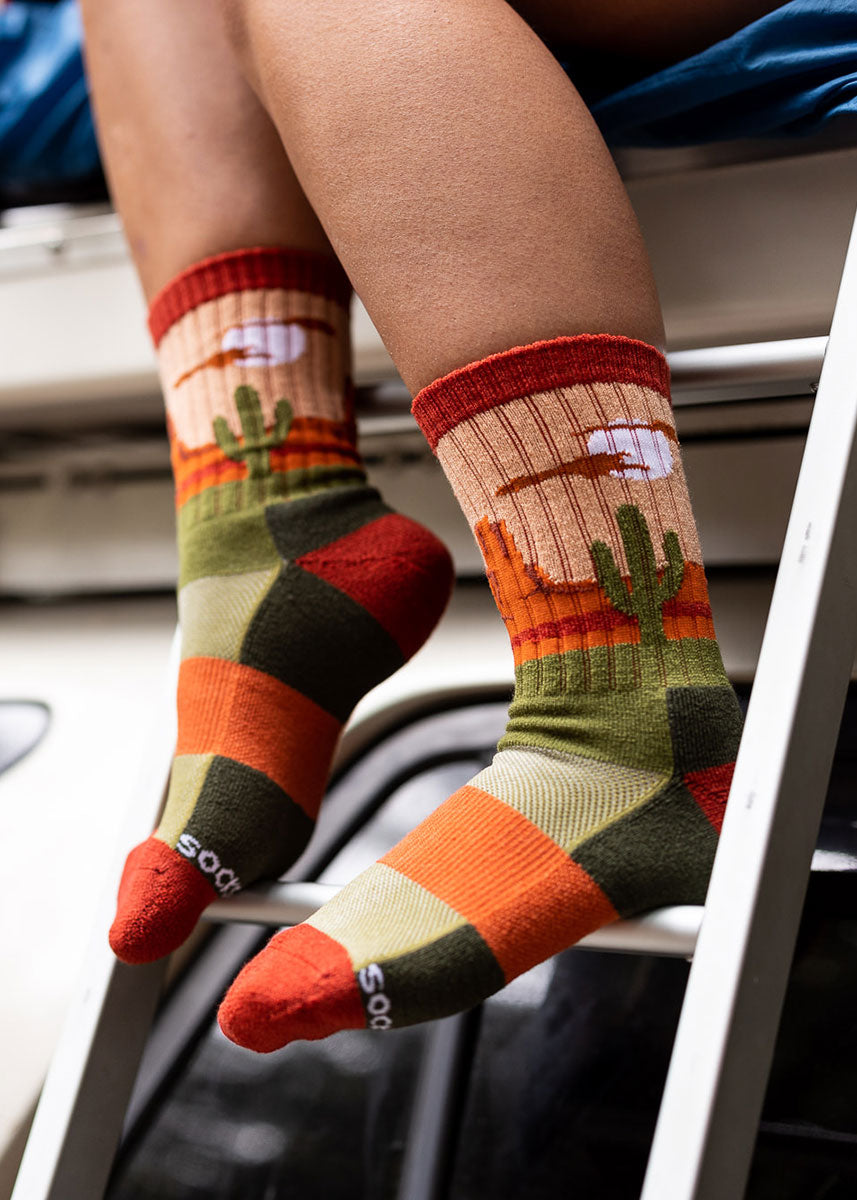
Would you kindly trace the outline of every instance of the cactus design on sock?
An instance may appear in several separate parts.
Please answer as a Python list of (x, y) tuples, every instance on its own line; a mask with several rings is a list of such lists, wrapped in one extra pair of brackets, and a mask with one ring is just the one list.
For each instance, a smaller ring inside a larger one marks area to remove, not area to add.
[(213, 430), (217, 444), (226, 456), (234, 461), (246, 463), (249, 479), (265, 478), (270, 472), (270, 450), (280, 445), (287, 439), (293, 419), (292, 408), (287, 399), (280, 399), (275, 405), (275, 422), (270, 432), (266, 433), (260, 399), (257, 390), (248, 386), (240, 386), (235, 390), (234, 398), (241, 424), (243, 438), (240, 442), (232, 432), (225, 418), (219, 416), (214, 419)]
[(591, 544), (591, 554), (599, 584), (615, 608), (624, 614), (638, 618), (642, 645), (666, 644), (662, 613), (663, 604), (676, 595), (681, 585), (684, 573), (684, 562), (677, 534), (671, 529), (664, 533), (662, 545), (668, 563), (659, 580), (652, 541), (647, 522), (641, 510), (636, 505), (623, 505), (616, 512), (616, 518), (629, 566), (631, 589), (627, 588), (610, 547), (600, 540)]

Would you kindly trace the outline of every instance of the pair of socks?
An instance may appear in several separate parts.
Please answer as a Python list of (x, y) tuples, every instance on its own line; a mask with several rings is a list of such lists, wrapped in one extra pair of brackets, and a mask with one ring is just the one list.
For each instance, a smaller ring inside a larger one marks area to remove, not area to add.
[[(739, 708), (721, 664), (669, 400), (667, 363), (654, 348), (628, 338), (596, 335), (561, 338), (509, 350), (445, 376), (416, 396), (413, 409), (471, 524), (514, 652), (516, 692), (494, 762), (305, 923), (278, 934), (240, 973), (219, 1010), (221, 1028), (232, 1040), (261, 1052), (345, 1028), (391, 1028), (460, 1011), (607, 922), (666, 904), (703, 902), (740, 732)], [(348, 399), (344, 280), (325, 259), (282, 251), (250, 251), (203, 263), (171, 284), (153, 306), (152, 322), (164, 373), (178, 494), (183, 656), (179, 696), (179, 744), (164, 818), (153, 836), (129, 856), (111, 941), (120, 958), (144, 962), (180, 945), (209, 900), (285, 870), (307, 842), (339, 729), (358, 698), (423, 643), (446, 603), (451, 576), (448, 557), (431, 533), (387, 510), (361, 474)]]

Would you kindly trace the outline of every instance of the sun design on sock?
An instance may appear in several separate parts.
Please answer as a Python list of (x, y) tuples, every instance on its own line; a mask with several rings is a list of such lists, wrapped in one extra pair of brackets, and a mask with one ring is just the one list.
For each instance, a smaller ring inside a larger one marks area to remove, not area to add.
[(614, 420), (607, 427), (583, 432), (588, 435), (585, 452), (568, 461), (532, 474), (517, 476), (499, 487), (494, 494), (499, 497), (513, 494), (556, 478), (574, 476), (593, 479), (608, 475), (621, 479), (637, 480), (666, 478), (673, 469), (673, 457), (668, 443), (677, 441), (674, 429), (664, 421), (651, 422)]
[(294, 362), (304, 354), (307, 348), (307, 331), (319, 331), (336, 338), (336, 331), (329, 321), (311, 317), (294, 317), (287, 321), (258, 319), (229, 327), (223, 335), (219, 349), (180, 375), (172, 385), (176, 389), (199, 372), (208, 369), (218, 370), (237, 364), (247, 368), (274, 366)]

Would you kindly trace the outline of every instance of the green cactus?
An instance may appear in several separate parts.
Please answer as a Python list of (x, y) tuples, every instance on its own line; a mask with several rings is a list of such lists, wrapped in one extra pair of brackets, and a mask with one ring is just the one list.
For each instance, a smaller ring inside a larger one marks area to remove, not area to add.
[(293, 411), (287, 399), (280, 399), (275, 406), (275, 423), (270, 432), (266, 434), (260, 399), (256, 390), (248, 386), (241, 386), (235, 389), (234, 398), (241, 424), (243, 437), (241, 442), (232, 432), (226, 420), (222, 417), (214, 418), (213, 427), (216, 442), (227, 457), (237, 462), (243, 461), (247, 464), (249, 478), (263, 478), (271, 472), (269, 450), (280, 445), (287, 439), (293, 418)]
[(661, 606), (679, 592), (684, 572), (684, 562), (677, 534), (671, 530), (664, 533), (663, 544), (667, 565), (659, 581), (651, 537), (646, 520), (639, 508), (633, 505), (623, 505), (616, 511), (616, 518), (629, 565), (631, 590), (627, 588), (617, 566), (611, 549), (602, 541), (595, 541), (590, 548), (599, 584), (615, 608), (628, 616), (636, 616), (639, 622), (642, 644), (666, 644)]

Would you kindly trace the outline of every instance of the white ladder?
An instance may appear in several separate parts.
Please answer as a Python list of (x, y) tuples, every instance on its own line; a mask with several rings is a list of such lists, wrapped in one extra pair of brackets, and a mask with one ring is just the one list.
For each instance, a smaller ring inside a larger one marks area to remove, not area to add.
[[(817, 831), (857, 641), (857, 220), (849, 246), (724, 825), (701, 928), (702, 909), (668, 909), (603, 930), (584, 941), (587, 947), (694, 956), (641, 1200), (739, 1200), (744, 1193)], [(49, 1070), (11, 1200), (98, 1200), (105, 1188), (140, 1058), (165, 976), (166, 963), (131, 968), (117, 962), (108, 951), (104, 934), (114, 898), (110, 891), (80, 987)], [(317, 884), (288, 884), (252, 890), (208, 908), (209, 920), (291, 924), (306, 918), (332, 891)], [(132, 809), (127, 845), (143, 839), (158, 820), (175, 732), (163, 722)]]

